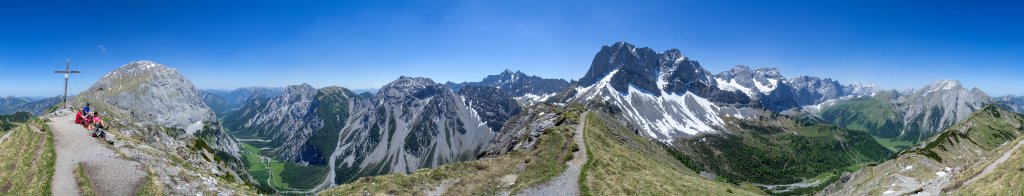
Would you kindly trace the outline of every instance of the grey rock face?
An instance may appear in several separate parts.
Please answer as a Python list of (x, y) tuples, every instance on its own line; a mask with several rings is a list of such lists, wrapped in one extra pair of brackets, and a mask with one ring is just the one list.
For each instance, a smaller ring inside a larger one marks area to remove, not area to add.
[[(534, 149), (540, 137), (544, 132), (548, 128), (555, 126), (558, 119), (558, 114), (551, 109), (544, 106), (531, 107), (532, 111), (521, 113), (512, 117), (508, 122), (503, 130), (495, 136), (487, 150), (487, 155), (500, 155), (509, 153), (515, 150), (526, 149)], [(523, 135), (527, 135), (524, 139)]]
[(1001, 101), (1008, 106), (1011, 110), (1015, 112), (1024, 114), (1024, 96), (1017, 96), (1008, 95), (1000, 97), (999, 96), (998, 100)]
[(157, 126), (181, 130), (185, 133), (174, 136), (179, 139), (195, 137), (196, 132), (202, 131), (206, 134), (211, 134), (216, 142), (212, 146), (233, 156), (238, 156), (237, 142), (231, 137), (222, 131), (216, 116), (203, 102), (193, 84), (174, 69), (165, 66), (151, 61), (137, 61), (126, 64), (102, 77), (87, 90), (69, 101), (73, 106), (80, 107), (85, 105), (86, 100), (99, 101), (101, 105), (108, 105), (115, 108), (97, 108), (101, 114), (109, 112), (130, 118), (125, 120), (147, 126)]
[(280, 145), (272, 145), (270, 152), (277, 157), (294, 162), (311, 162), (315, 164), (325, 164), (325, 160), (322, 155), (319, 160), (304, 160), (301, 155), (303, 147), (313, 132), (320, 129), (323, 125), (323, 120), (314, 112), (317, 108), (316, 101), (317, 89), (307, 84), (286, 87), (277, 97), (263, 98), (254, 98), (240, 110), (225, 118), (225, 125), (239, 138), (264, 140)]
[(461, 89), (458, 94), (444, 85), (435, 83), (431, 79), (403, 76), (380, 89), (375, 95), (357, 95), (346, 89), (331, 87), (318, 90), (308, 85), (289, 86), (280, 95), (270, 98), (254, 97), (225, 119), (227, 125), (235, 135), (269, 149), (274, 156), (290, 161), (318, 165), (326, 165), (330, 169), (322, 187), (352, 180), (362, 176), (401, 172), (411, 172), (423, 167), (434, 167), (444, 164), (475, 159), (482, 154), (490, 142), (506, 121), (521, 110), (516, 102), (508, 95), (494, 87), (470, 86)]
[[(426, 78), (402, 77), (397, 80), (384, 86), (373, 98), (368, 101), (354, 104), (354, 113), (348, 120), (349, 124), (341, 132), (337, 151), (331, 158), (335, 161), (333, 169), (339, 171), (331, 181), (336, 183), (349, 181), (361, 176), (397, 172), (411, 172), (423, 167), (434, 167), (444, 164), (475, 159), (482, 154), (496, 133), (489, 124), (495, 125), (505, 121), (499, 111), (480, 111), (479, 109), (511, 104), (508, 97), (491, 99), (486, 96), (476, 96), (477, 91), (464, 89), (466, 96), (457, 94), (447, 87)], [(487, 103), (495, 99), (498, 103)], [(499, 112), (487, 115), (486, 112)], [(508, 113), (515, 109), (509, 108)]]
[(458, 94), (464, 97), (464, 104), (469, 106), (476, 111), (478, 111), (478, 115), (487, 125), (491, 130), (496, 132), (501, 130), (506, 121), (512, 116), (518, 114), (522, 110), (515, 100), (511, 99), (510, 96), (496, 88), (483, 86), (468, 86), (459, 90)]
[(811, 105), (823, 102), (829, 100), (833, 100), (848, 95), (847, 92), (848, 92), (842, 84), (829, 78), (821, 78), (805, 76), (789, 79), (786, 83), (791, 86), (795, 92), (794, 98), (798, 105)]
[(192, 83), (175, 70), (150, 61), (137, 61), (125, 65), (104, 76), (81, 95), (91, 97), (128, 111), (134, 119), (148, 119), (144, 123), (188, 130), (191, 125), (204, 122), (217, 122), (214, 114), (203, 102)]
[(657, 83), (659, 70), (659, 64), (658, 53), (649, 48), (637, 48), (636, 46), (623, 42), (618, 42), (611, 46), (604, 46), (594, 58), (590, 68), (583, 78), (580, 79), (580, 86), (590, 86), (595, 84), (601, 80), (607, 75), (615, 71), (614, 75), (611, 80), (611, 86), (620, 92), (627, 92), (627, 87), (631, 85), (640, 90), (657, 95), (661, 95), (661, 90)]
[(579, 81), (578, 85), (583, 88), (593, 85), (610, 76), (609, 84), (620, 93), (627, 93), (630, 87), (655, 96), (660, 96), (664, 93), (682, 95), (689, 92), (699, 96), (707, 98), (715, 102), (727, 104), (748, 104), (752, 101), (748, 96), (732, 91), (721, 90), (709, 72), (702, 68), (698, 62), (689, 59), (676, 49), (672, 49), (659, 53), (647, 47), (639, 48), (626, 42), (619, 42), (611, 46), (605, 46), (596, 54), (589, 70)]
[(941, 130), (965, 119), (973, 112), (980, 109), (985, 105), (992, 102), (994, 100), (979, 89), (975, 88), (969, 90), (963, 87), (959, 81), (951, 80), (940, 80), (910, 94), (900, 97), (898, 102), (902, 103), (900, 108), (904, 113), (904, 130), (899, 136), (908, 139), (921, 139), (926, 138)]

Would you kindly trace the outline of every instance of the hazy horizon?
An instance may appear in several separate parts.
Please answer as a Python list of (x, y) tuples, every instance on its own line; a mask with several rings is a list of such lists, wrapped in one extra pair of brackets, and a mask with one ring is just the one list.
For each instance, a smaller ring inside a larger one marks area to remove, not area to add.
[(401, 76), (429, 77), (438, 83), (476, 81), (507, 69), (547, 78), (579, 79), (587, 70), (601, 46), (623, 41), (660, 52), (676, 48), (714, 74), (740, 64), (752, 67), (776, 67), (788, 78), (804, 75), (831, 78), (844, 84), (869, 83), (888, 89), (920, 88), (934, 81), (948, 79), (960, 80), (966, 88), (979, 87), (991, 96), (1024, 95), (1024, 89), (1017, 86), (1024, 62), (1023, 14), (1004, 4), (968, 4), (953, 2), (931, 2), (927, 3), (874, 1), (852, 2), (706, 2), (650, 1), (625, 3), (609, 1), (532, 1), (498, 2), (457, 1), (343, 2), (320, 1), (304, 2), (251, 2), (246, 4), (223, 2), (170, 2), (146, 1), (110, 3), (54, 2), (15, 2), (1, 8), (0, 43), (0, 66), (7, 68), (6, 77), (0, 77), (0, 96), (49, 96), (60, 94), (62, 77), (52, 71), (63, 69), (66, 56), (71, 58), (72, 69), (84, 72), (72, 75), (69, 92), (79, 93), (107, 73), (130, 61), (149, 60), (175, 68), (201, 89), (228, 89), (256, 86), (275, 87), (307, 83), (317, 87), (340, 86), (352, 89), (375, 89)]

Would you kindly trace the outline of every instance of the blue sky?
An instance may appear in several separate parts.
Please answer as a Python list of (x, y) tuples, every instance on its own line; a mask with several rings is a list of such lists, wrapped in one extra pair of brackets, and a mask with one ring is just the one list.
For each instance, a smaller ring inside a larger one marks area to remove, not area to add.
[(437, 81), (476, 81), (509, 68), (548, 78), (579, 79), (587, 70), (594, 54), (603, 46), (622, 40), (661, 51), (676, 47), (714, 73), (742, 64), (754, 67), (778, 67), (785, 76), (809, 75), (833, 78), (845, 83), (866, 82), (893, 89), (918, 88), (939, 79), (956, 79), (996, 96), (1007, 94), (1023, 95), (1024, 53), (1024, 17), (1017, 2), (865, 1), (411, 1), (291, 1), (269, 2), (249, 1), (13, 1), (0, 4), (0, 68), (0, 95), (47, 96), (59, 94), (61, 77), (51, 71), (63, 68), (65, 57), (72, 57), (72, 67), (85, 73), (73, 76), (72, 92), (84, 90), (102, 75), (130, 61), (147, 59), (176, 68), (201, 88), (227, 89), (246, 86), (282, 86), (306, 82), (318, 87), (336, 85), (355, 89), (380, 87), (401, 75), (430, 77)]

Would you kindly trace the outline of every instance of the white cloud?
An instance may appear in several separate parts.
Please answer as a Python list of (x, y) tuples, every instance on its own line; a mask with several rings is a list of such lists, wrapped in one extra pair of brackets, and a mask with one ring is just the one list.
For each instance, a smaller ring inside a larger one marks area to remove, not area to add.
[(105, 46), (103, 45), (98, 45), (97, 48), (102, 52), (106, 52), (107, 50)]

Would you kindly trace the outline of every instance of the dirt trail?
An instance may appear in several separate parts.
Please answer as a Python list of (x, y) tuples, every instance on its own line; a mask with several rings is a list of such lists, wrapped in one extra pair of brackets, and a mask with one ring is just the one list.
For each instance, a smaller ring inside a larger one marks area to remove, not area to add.
[(8, 130), (7, 133), (6, 133), (1, 137), (0, 138), (0, 143), (1, 143), (7, 139), (11, 134), (12, 132), (13, 134), (14, 130)]
[(92, 183), (94, 190), (101, 195), (134, 195), (146, 174), (139, 163), (132, 161), (126, 160), (110, 149), (106, 147), (102, 140), (88, 136), (91, 133), (80, 125), (73, 123), (72, 114), (51, 118), (48, 124), (53, 131), (56, 155), (56, 165), (51, 188), (53, 195), (79, 195), (79, 189), (74, 176), (74, 168), (80, 161), (85, 165), (86, 172)]
[(964, 186), (968, 185), (978, 180), (994, 171), (996, 167), (1008, 160), (1013, 153), (1024, 144), (1024, 140), (1020, 140), (1016, 145), (1002, 154), (1002, 156), (990, 164), (980, 173), (976, 175), (964, 183)]
[(589, 112), (583, 112), (580, 116), (580, 123), (577, 127), (573, 139), (578, 146), (580, 150), (573, 153), (573, 159), (567, 162), (568, 167), (564, 172), (549, 182), (533, 187), (527, 188), (516, 194), (517, 195), (574, 195), (579, 195), (579, 184), (578, 180), (581, 173), (582, 166), (587, 162), (588, 158), (586, 152), (586, 146), (583, 135), (586, 122), (586, 117)]

